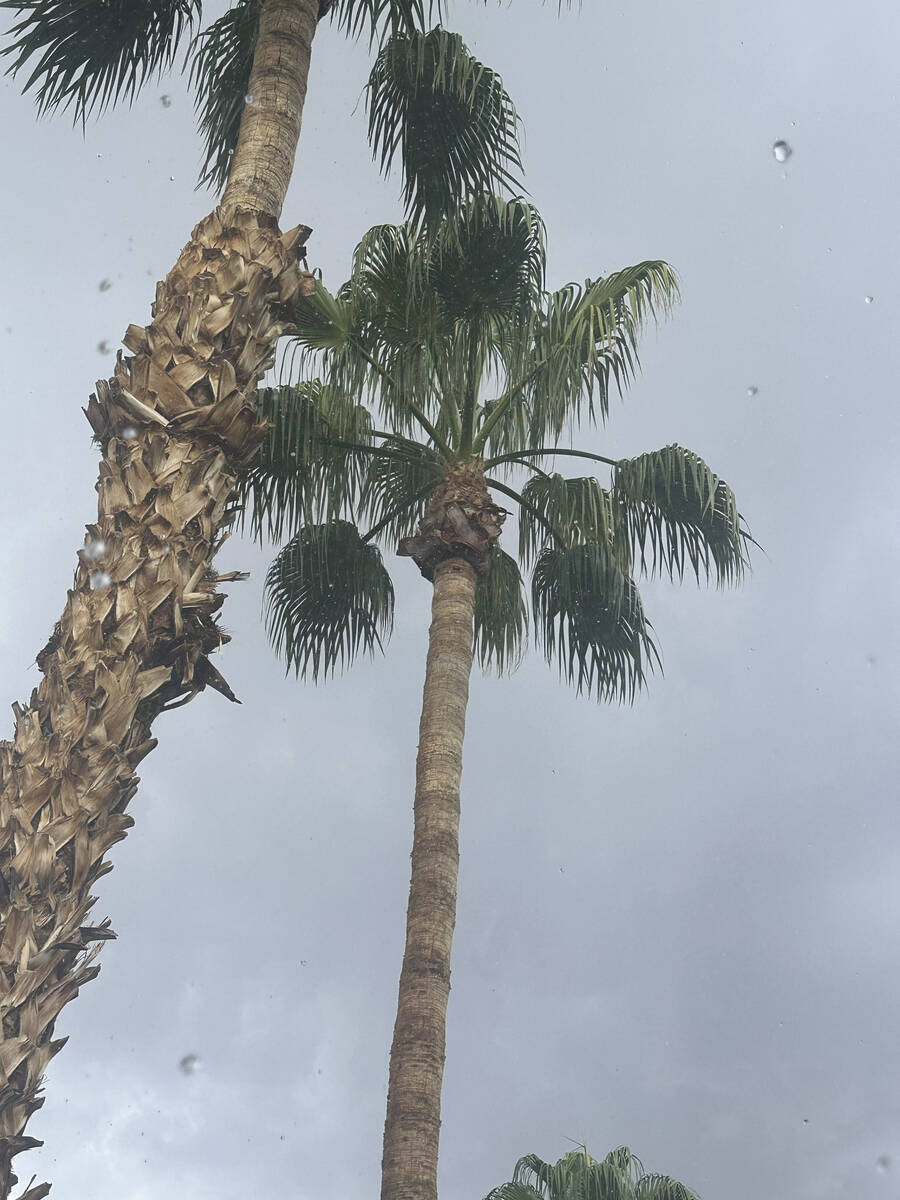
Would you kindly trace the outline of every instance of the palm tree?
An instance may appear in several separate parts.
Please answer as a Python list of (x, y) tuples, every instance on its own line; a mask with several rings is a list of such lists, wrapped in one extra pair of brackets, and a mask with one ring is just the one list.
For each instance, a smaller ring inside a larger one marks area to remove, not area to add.
[[(435, 1200), (451, 945), (456, 905), (460, 776), (472, 656), (500, 670), (518, 660), (528, 618), (518, 560), (498, 544), (510, 500), (518, 509), (518, 558), (531, 569), (531, 606), (535, 638), (575, 688), (603, 699), (631, 700), (658, 658), (634, 578), (638, 572), (713, 577), (722, 585), (741, 578), (749, 539), (730, 489), (695, 453), (675, 445), (622, 461), (559, 444), (574, 429), (606, 418), (610, 388), (623, 389), (637, 368), (637, 338), (644, 320), (670, 307), (679, 293), (674, 273), (663, 261), (651, 261), (550, 292), (545, 289), (545, 228), (531, 203), (484, 194), (465, 201), (439, 226), (414, 222), (371, 228), (355, 250), (350, 278), (333, 295), (321, 283), (297, 304), (292, 365), (300, 382), (266, 391), (262, 406), (272, 425), (260, 457), (243, 479), (255, 536), (285, 542), (266, 576), (268, 630), (273, 645), (297, 673), (318, 680), (381, 645), (391, 629), (395, 593), (378, 544), (412, 558), (432, 587), (432, 610), (416, 771), (413, 851), (406, 940), (392, 1050), (383, 1161), (382, 1200)], [(570, 479), (552, 469), (557, 455), (603, 465), (611, 474), (606, 487), (594, 474)]]
[[(94, 961), (102, 942), (115, 936), (108, 923), (87, 924), (93, 884), (112, 867), (104, 856), (134, 822), (125, 810), (138, 785), (137, 764), (158, 744), (150, 729), (157, 715), (183, 705), (208, 686), (237, 700), (209, 656), (229, 640), (216, 615), (225, 597), (215, 586), (246, 575), (217, 572), (212, 563), (241, 507), (235, 482), (266, 436), (266, 421), (258, 410), (255, 387), (274, 360), (277, 340), (291, 327), (297, 298), (313, 290), (312, 276), (301, 268), (309, 228), (299, 225), (283, 235), (278, 226), (300, 128), (312, 42), (318, 19), (327, 13), (349, 33), (401, 39), (407, 55), (383, 44), (375, 130), (385, 169), (399, 148), (412, 165), (417, 152), (404, 141), (408, 107), (404, 86), (431, 97), (431, 120), (446, 117), (446, 174), (429, 203), (448, 188), (492, 186), (509, 158), (506, 141), (489, 142), (509, 114), (477, 108), (487, 93), (455, 65), (456, 42), (444, 38), (438, 57), (408, 54), (434, 6), (421, 0), (240, 0), (190, 43), (188, 61), (206, 153), (200, 181), (224, 189), (220, 203), (198, 226), (156, 294), (149, 326), (129, 325), (112, 379), (99, 381), (85, 411), (101, 452), (97, 519), (90, 524), (63, 613), (36, 661), (43, 677), (27, 705), (15, 704), (15, 739), (0, 743), (0, 1195), (11, 1194), (14, 1155), (41, 1143), (23, 1132), (30, 1116), (42, 1105), (41, 1078), (49, 1061), (66, 1041), (52, 1037), (58, 1012), (100, 968)], [(25, 81), (43, 112), (69, 108), (80, 122), (118, 100), (131, 100), (147, 80), (173, 64), (178, 47), (200, 13), (200, 0), (107, 0), (93, 7), (84, 0), (2, 0), (1, 7), (19, 11), (6, 49), (14, 75), (36, 60)], [(27, 1191), (28, 1200), (47, 1194), (43, 1184)]]
[(528, 1155), (517, 1161), (512, 1181), (493, 1189), (484, 1200), (699, 1200), (697, 1194), (683, 1184), (666, 1176), (645, 1174), (643, 1164), (626, 1146), (611, 1151), (602, 1162), (592, 1158), (585, 1145), (578, 1150), (568, 1153), (552, 1166), (534, 1155)]

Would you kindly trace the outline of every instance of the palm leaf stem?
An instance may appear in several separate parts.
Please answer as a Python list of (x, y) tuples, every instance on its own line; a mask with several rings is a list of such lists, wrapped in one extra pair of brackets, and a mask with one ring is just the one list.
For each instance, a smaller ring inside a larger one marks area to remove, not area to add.
[(387, 515), (365, 534), (361, 536), (361, 540), (364, 544), (377, 536), (379, 532), (398, 516), (420, 500), (426, 497), (434, 490), (435, 484), (431, 481), (413, 494), (406, 498), (404, 502), (392, 509)]
[(549, 447), (531, 450), (520, 450), (503, 455), (497, 456), (485, 462), (484, 469), (490, 469), (499, 464), (507, 462), (516, 462), (525, 457), (551, 457), (556, 455), (580, 457), (600, 462), (612, 466), (619, 466), (618, 460), (614, 460), (604, 456), (572, 449), (565, 449)]
[(523, 379), (513, 385), (494, 402), (490, 414), (482, 425), (478, 433), (473, 440), (472, 452), (478, 454), (484, 447), (491, 432), (503, 417), (512, 400), (538, 375), (545, 365), (546, 360), (541, 360)]
[(544, 517), (538, 510), (513, 489), (492, 478), (485, 477), (485, 482), (488, 487), (494, 488), (513, 499), (553, 536), (563, 549), (566, 545), (566, 540), (561, 531)]
[[(401, 451), (388, 446), (369, 446), (363, 443), (324, 438), (320, 440), (320, 445), (334, 448), (347, 449), (360, 453), (365, 453), (375, 456), (409, 462), (415, 462), (420, 461), (420, 455)], [(422, 449), (428, 451), (430, 447), (422, 447)], [(433, 455), (434, 459), (438, 459), (438, 455)]]
[[(432, 439), (435, 445), (449, 461), (453, 456), (451, 450), (425, 415), (411, 399), (405, 398), (406, 407)], [(351, 343), (359, 353), (388, 384), (399, 391), (394, 380), (381, 364), (369, 353), (357, 338), (350, 338)]]
[(477, 340), (473, 332), (470, 341), (467, 367), (466, 390), (462, 418), (462, 430), (459, 444), (461, 454), (470, 455), (473, 447), (476, 400)]

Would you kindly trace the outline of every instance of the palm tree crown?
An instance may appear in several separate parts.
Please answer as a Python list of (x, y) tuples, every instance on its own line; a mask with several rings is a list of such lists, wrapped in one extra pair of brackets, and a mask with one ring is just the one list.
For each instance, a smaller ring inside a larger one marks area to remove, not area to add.
[(579, 1150), (566, 1154), (555, 1164), (546, 1163), (535, 1155), (528, 1155), (519, 1160), (515, 1168), (512, 1181), (492, 1190), (484, 1200), (698, 1200), (697, 1194), (683, 1184), (666, 1176), (646, 1173), (640, 1160), (625, 1145), (613, 1150), (602, 1160), (594, 1160), (583, 1145)]
[[(518, 559), (531, 570), (531, 610), (536, 640), (574, 686), (603, 698), (631, 699), (658, 658), (634, 578), (637, 572), (737, 581), (746, 565), (747, 533), (730, 488), (694, 453), (676, 445), (620, 461), (560, 444), (578, 427), (606, 419), (611, 387), (621, 392), (636, 371), (638, 334), (646, 319), (669, 309), (679, 294), (672, 268), (655, 260), (553, 291), (545, 290), (545, 228), (533, 204), (478, 193), (436, 227), (423, 220), (374, 227), (356, 247), (350, 277), (333, 295), (322, 283), (298, 304), (290, 363), (301, 382), (268, 390), (262, 399), (271, 432), (244, 484), (255, 534), (288, 539), (267, 577), (269, 632), (275, 646), (297, 672), (318, 678), (382, 643), (391, 626), (394, 593), (378, 544), (413, 557), (426, 577), (452, 551), (477, 568), (475, 647), (482, 666), (501, 669), (519, 659), (528, 623), (520, 565), (496, 543), (510, 500), (518, 509)], [(557, 454), (603, 465), (610, 478), (566, 477), (548, 468)]]

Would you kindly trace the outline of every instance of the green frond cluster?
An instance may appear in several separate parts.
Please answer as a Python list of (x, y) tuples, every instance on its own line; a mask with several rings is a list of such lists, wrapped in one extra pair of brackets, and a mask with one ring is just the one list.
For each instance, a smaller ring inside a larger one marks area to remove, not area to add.
[(486, 576), (479, 578), (476, 589), (474, 617), (474, 654), (482, 669), (486, 671), (492, 668), (499, 674), (518, 665), (524, 652), (528, 626), (528, 617), (523, 591), (523, 580), (516, 560), (495, 544), (490, 569)]
[(360, 650), (372, 653), (393, 627), (394, 590), (378, 549), (363, 540), (355, 526), (343, 520), (304, 527), (281, 549), (268, 572), (265, 583), (268, 634), (275, 649), (298, 674), (318, 680), (350, 664)]
[(623, 526), (621, 510), (608, 490), (603, 488), (595, 477), (567, 478), (558, 474), (533, 477), (524, 486), (521, 493), (528, 506), (522, 505), (519, 522), (519, 554), (526, 563), (533, 562), (542, 549), (554, 540), (561, 539), (564, 543), (595, 542), (606, 548), (621, 570), (630, 572), (632, 565), (627, 532)]
[(204, 158), (198, 186), (208, 185), (218, 191), (225, 186), (236, 146), (250, 78), (259, 25), (260, 0), (237, 0), (236, 4), (192, 41), (189, 53), (192, 58), (188, 81), (194, 90), (199, 129), (204, 142)]
[(516, 1164), (512, 1181), (492, 1190), (484, 1200), (699, 1200), (697, 1194), (682, 1184), (666, 1176), (645, 1174), (643, 1163), (624, 1145), (613, 1151), (602, 1160), (594, 1160), (584, 1147), (565, 1155), (555, 1165), (545, 1162), (535, 1155), (524, 1156)]
[(544, 549), (538, 557), (532, 576), (532, 601), (536, 638), (543, 647), (548, 664), (557, 659), (560, 671), (578, 691), (595, 695), (597, 699), (616, 699), (632, 702), (648, 671), (661, 664), (634, 580), (617, 566), (608, 551), (595, 542)]
[(370, 146), (386, 177), (398, 152), (403, 166), (403, 201), (411, 221), (423, 218), (430, 228), (437, 229), (441, 220), (453, 213), (461, 200), (481, 193), (518, 186), (514, 172), (521, 171), (516, 112), (499, 76), (471, 55), (459, 35), (437, 27), (426, 33), (395, 34), (380, 51), (368, 81), (367, 96)]
[(149, 77), (171, 67), (180, 40), (201, 12), (201, 0), (104, 0), (99, 6), (96, 0), (0, 0), (0, 8), (15, 9), (22, 15), (9, 31), (12, 41), (1, 53), (14, 56), (6, 74), (17, 75), (33, 57), (38, 59), (23, 87), (23, 93), (35, 88), (39, 113), (72, 108), (75, 120), (84, 123), (88, 116), (125, 97), (130, 103)]
[(672, 578), (682, 579), (688, 565), (699, 581), (702, 572), (708, 580), (711, 568), (719, 585), (739, 581), (747, 564), (746, 545), (752, 540), (741, 519), (733, 492), (698, 455), (675, 444), (662, 449), (619, 462), (613, 470), (613, 494), (622, 501), (632, 543), (640, 551), (642, 568), (650, 573), (664, 571)]
[(439, 22), (442, 18), (443, 5), (442, 0), (334, 0), (328, 10), (331, 19), (351, 37), (356, 38), (368, 32), (370, 45), (391, 35), (409, 35), (425, 29), (435, 16)]
[(445, 465), (438, 456), (429, 454), (417, 443), (404, 438), (395, 437), (382, 445), (372, 456), (358, 493), (357, 512), (372, 528), (383, 541), (396, 545), (401, 538), (411, 535), (423, 513), (426, 501), (442, 478)]

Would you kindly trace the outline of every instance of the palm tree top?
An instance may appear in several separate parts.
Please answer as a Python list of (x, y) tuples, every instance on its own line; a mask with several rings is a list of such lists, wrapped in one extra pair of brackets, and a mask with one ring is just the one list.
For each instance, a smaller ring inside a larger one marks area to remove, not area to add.
[(516, 1163), (512, 1181), (492, 1190), (484, 1200), (699, 1200), (697, 1194), (685, 1185), (667, 1176), (646, 1173), (642, 1161), (626, 1146), (620, 1146), (601, 1160), (593, 1158), (583, 1144), (579, 1149), (566, 1154), (554, 1164), (546, 1163), (536, 1155), (526, 1155)]
[[(638, 338), (645, 323), (669, 312), (678, 298), (678, 280), (669, 265), (656, 259), (554, 290), (546, 290), (546, 235), (540, 215), (528, 200), (483, 194), (470, 197), (436, 227), (418, 220), (372, 228), (355, 249), (350, 278), (333, 293), (319, 280), (315, 293), (297, 304), (294, 339), (283, 369), (300, 382), (271, 389), (262, 398), (271, 433), (244, 486), (254, 535), (289, 540), (268, 574), (270, 636), (290, 667), (316, 678), (350, 661), (357, 649), (373, 650), (390, 631), (394, 595), (377, 544), (412, 555), (427, 576), (434, 567), (426, 545), (429, 505), (448, 500), (447, 480), (488, 489), (478, 517), (499, 529), (510, 501), (518, 511), (520, 562), (532, 570), (531, 609), (536, 639), (570, 683), (599, 697), (631, 700), (659, 659), (634, 578), (636, 573), (713, 578), (720, 585), (738, 581), (747, 563), (748, 535), (730, 488), (695, 453), (675, 445), (622, 461), (570, 445), (575, 430), (600, 426), (608, 416), (610, 391), (623, 392), (639, 367)], [(499, 548), (492, 533), (479, 547), (455, 545), (480, 573), (475, 614), (476, 649), (483, 666), (501, 669), (518, 662), (529, 625), (517, 559)], [(556, 459), (587, 461), (593, 473), (573, 479), (553, 470)]]

